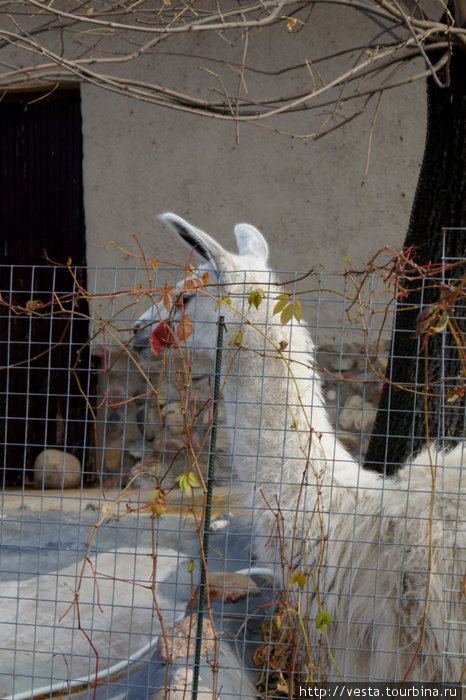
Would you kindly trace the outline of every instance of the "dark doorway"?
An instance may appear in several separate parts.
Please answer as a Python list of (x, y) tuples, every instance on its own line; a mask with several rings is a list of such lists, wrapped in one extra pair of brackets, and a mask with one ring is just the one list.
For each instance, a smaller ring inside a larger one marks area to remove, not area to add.
[(35, 457), (46, 447), (54, 447), (74, 453), (84, 464), (86, 447), (91, 437), (87, 433), (87, 408), (83, 394), (91, 394), (89, 352), (80, 350), (88, 338), (87, 303), (79, 298), (80, 285), (86, 286), (85, 264), (86, 260), (83, 200), (81, 111), (79, 89), (56, 89), (51, 95), (41, 91), (7, 95), (0, 104), (0, 242), (1, 250), (0, 283), (0, 414), (3, 448), (0, 454), (4, 483), (10, 485), (24, 483), (31, 472)]

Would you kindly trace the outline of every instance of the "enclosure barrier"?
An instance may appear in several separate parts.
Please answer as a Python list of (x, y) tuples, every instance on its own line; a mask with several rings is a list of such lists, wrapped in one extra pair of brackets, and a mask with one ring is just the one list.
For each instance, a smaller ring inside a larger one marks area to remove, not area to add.
[[(405, 258), (386, 254), (370, 271), (347, 270), (343, 275), (281, 272), (282, 287), (272, 275), (252, 287), (220, 285), (210, 274), (183, 266), (166, 268), (147, 258), (141, 267), (75, 269), (72, 265), (1, 268), (0, 339), (3, 492), (0, 549), (0, 697), (161, 698), (251, 698), (314, 697), (350, 687), (395, 689), (404, 675), (417, 698), (429, 687), (453, 692), (464, 679), (455, 676), (465, 630), (465, 484), (459, 460), (447, 485), (445, 448), (460, 450), (464, 432), (464, 280), (458, 277), (461, 261), (444, 259), (437, 269), (414, 269)], [(287, 495), (292, 485), (279, 476), (280, 463), (296, 460), (296, 482), (304, 492), (317, 478), (317, 497), (337, 504), (340, 484), (320, 478), (329, 460), (310, 452), (327, 438), (312, 427), (319, 406), (320, 376), (331, 421), (325, 429), (345, 446), (349, 459), (363, 464), (383, 392), (410, 394), (406, 432), (381, 434), (386, 446), (394, 436), (416, 450), (427, 434), (419, 432), (424, 418), (430, 447), (420, 487), (414, 470), (404, 479), (389, 476), (400, 467), (387, 450), (384, 464), (368, 463), (360, 474), (386, 471), (374, 495), (362, 478), (354, 484), (356, 511), (344, 513), (309, 502), (294, 509)], [(406, 330), (415, 347), (410, 385), (386, 381), (393, 358), (393, 312), (412, 304), (403, 291), (407, 279), (419, 290), (416, 327)], [(133, 332), (137, 321), (150, 306), (156, 310), (150, 329), (151, 351), (142, 356)], [(252, 507), (252, 494), (268, 493), (259, 465), (266, 462), (278, 485), (276, 501)], [(258, 545), (265, 553), (257, 558), (257, 523), (271, 513), (276, 526)], [(291, 390), (310, 371), (315, 394), (298, 400)], [(334, 562), (325, 536), (331, 531), (350, 558)], [(308, 330), (315, 345), (298, 347), (296, 358), (289, 353), (301, 327)], [(314, 538), (316, 521), (323, 545), (302, 555), (295, 543)], [(284, 364), (291, 400), (280, 405), (272, 391), (283, 379)], [(239, 450), (242, 432), (252, 431), (256, 452)], [(301, 439), (302, 459), (290, 454), (289, 433)], [(355, 677), (355, 659), (367, 655), (367, 677)], [(300, 411), (310, 411), (309, 435), (298, 427)], [(405, 593), (427, 614), (414, 620)], [(283, 328), (289, 328), (290, 347), (274, 340)], [(231, 465), (238, 461), (249, 468), (247, 483)], [(361, 526), (371, 519), (370, 539), (358, 540)], [(388, 602), (399, 615), (389, 619), (378, 616)], [(245, 392), (258, 383), (260, 401), (250, 401)], [(386, 652), (384, 638), (400, 639), (400, 646)], [(336, 587), (340, 567), (345, 568), (346, 589)], [(377, 498), (377, 512), (363, 510), (368, 498)], [(208, 341), (211, 325), (218, 345), (213, 356)], [(277, 371), (261, 386), (267, 362)], [(231, 313), (239, 308), (241, 331), (234, 326)], [(361, 566), (358, 557), (370, 548), (372, 558)], [(316, 516), (312, 525), (302, 517), (305, 509)], [(414, 509), (422, 490), (426, 509)], [(206, 299), (215, 313), (201, 316)], [(436, 677), (425, 675), (433, 657)], [(237, 386), (235, 402), (225, 387)], [(426, 559), (431, 570), (412, 566)], [(339, 619), (344, 600), (348, 617)], [(261, 341), (250, 345), (253, 330)], [(226, 312), (225, 327), (217, 318)]]

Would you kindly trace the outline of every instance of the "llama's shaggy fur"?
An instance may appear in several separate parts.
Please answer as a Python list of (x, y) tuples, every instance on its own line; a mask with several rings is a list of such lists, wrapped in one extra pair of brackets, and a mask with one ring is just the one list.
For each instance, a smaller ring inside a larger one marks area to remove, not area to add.
[[(286, 589), (290, 585), (290, 572), (299, 569), (317, 574), (308, 578), (312, 601), (311, 618), (321, 606), (332, 614), (327, 638), (336, 664), (346, 680), (402, 680), (408, 671), (410, 680), (459, 682), (464, 670), (466, 647), (464, 578), (466, 543), (466, 486), (462, 476), (463, 444), (448, 453), (427, 450), (410, 461), (391, 479), (360, 468), (336, 437), (325, 411), (320, 379), (314, 367), (314, 346), (306, 329), (295, 321), (281, 325), (271, 310), (280, 291), (267, 266), (268, 246), (259, 231), (245, 224), (235, 228), (239, 254), (230, 254), (211, 238), (173, 214), (165, 214), (162, 219), (207, 261), (198, 273), (209, 270), (213, 282), (228, 294), (232, 305), (222, 304), (202, 293), (185, 293), (185, 312), (194, 322), (194, 331), (189, 341), (193, 347), (214, 353), (219, 312), (225, 316), (227, 333), (223, 369), (231, 368), (223, 397), (228, 423), (233, 429), (233, 465), (253, 513), (256, 557), (272, 566)], [(159, 316), (152, 309), (139, 320), (139, 344), (146, 344)], [(258, 308), (248, 302), (249, 293), (260, 288), (268, 292)], [(337, 669), (328, 661), (327, 678), (339, 679)], [(227, 344), (231, 337), (241, 338), (241, 350)], [(171, 310), (170, 317), (175, 324), (181, 313), (180, 307)], [(321, 638), (316, 629), (314, 642)], [(229, 367), (236, 352), (235, 365)]]

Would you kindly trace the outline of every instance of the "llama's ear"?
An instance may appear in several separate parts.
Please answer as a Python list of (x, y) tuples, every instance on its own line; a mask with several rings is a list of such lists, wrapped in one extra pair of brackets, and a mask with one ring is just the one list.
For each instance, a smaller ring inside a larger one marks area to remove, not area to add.
[(218, 267), (218, 261), (226, 252), (217, 242), (204, 232), (190, 224), (180, 217), (170, 212), (160, 215), (160, 219), (181, 237), (183, 241), (187, 243), (190, 248), (194, 248), (198, 254), (208, 261), (213, 263)]
[(259, 265), (266, 266), (269, 253), (268, 245), (265, 239), (258, 229), (251, 225), (242, 223), (235, 226), (234, 231), (240, 256), (249, 258), (253, 260)]

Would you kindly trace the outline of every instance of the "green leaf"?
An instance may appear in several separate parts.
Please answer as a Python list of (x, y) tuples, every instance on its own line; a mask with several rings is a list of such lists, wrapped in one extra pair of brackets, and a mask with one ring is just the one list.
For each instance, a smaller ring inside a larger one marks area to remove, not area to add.
[(293, 308), (293, 315), (297, 322), (300, 323), (302, 316), (302, 305), (301, 301), (298, 299), (294, 301)]
[(329, 612), (325, 610), (320, 610), (316, 615), (315, 619), (315, 623), (316, 627), (320, 634), (324, 633), (331, 623), (331, 616)]
[(302, 589), (303, 589), (306, 583), (307, 578), (305, 574), (299, 569), (292, 575), (291, 580), (291, 585), (298, 584), (298, 586)]
[(188, 573), (192, 573), (194, 571), (195, 567), (195, 561), (192, 559), (191, 558), (188, 564)]
[(185, 492), (190, 497), (192, 493), (192, 489), (189, 483), (188, 478), (188, 473), (184, 473), (176, 477), (176, 482), (177, 481), (181, 490)]
[(432, 332), (435, 333), (441, 333), (446, 327), (448, 323), (449, 317), (447, 312), (443, 310), (440, 314), (438, 318), (436, 323), (432, 326)]
[(201, 484), (197, 476), (194, 472), (190, 471), (192, 472), (188, 472), (187, 476), (187, 480), (190, 486), (194, 488), (202, 487), (201, 486)]
[(286, 307), (285, 307), (280, 316), (280, 321), (282, 325), (284, 325), (288, 323), (291, 319), (293, 314), (293, 306), (290, 301)]
[(264, 290), (259, 288), (255, 290), (251, 291), (248, 297), (249, 308), (253, 306), (258, 309), (265, 295)]
[(215, 309), (218, 310), (222, 305), (223, 304), (227, 306), (231, 306), (232, 302), (231, 298), (227, 296), (223, 296), (217, 301)]
[(273, 315), (280, 313), (280, 321), (283, 326), (290, 321), (294, 317), (298, 323), (301, 321), (302, 315), (302, 304), (300, 300), (292, 300), (288, 293), (283, 293), (276, 297), (277, 302), (274, 307), (273, 311)]
[(232, 345), (237, 347), (241, 347), (243, 343), (244, 337), (244, 333), (241, 331), (237, 331), (229, 341), (229, 345)]
[(283, 311), (290, 302), (290, 295), (285, 293), (280, 295), (275, 299), (279, 301), (278, 302), (274, 307), (273, 311), (273, 315), (275, 315)]
[(186, 472), (176, 477), (176, 481), (177, 481), (181, 490), (185, 492), (189, 498), (192, 494), (192, 489), (202, 486), (197, 476), (194, 472)]

